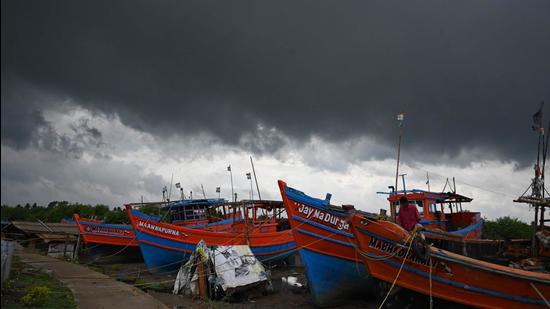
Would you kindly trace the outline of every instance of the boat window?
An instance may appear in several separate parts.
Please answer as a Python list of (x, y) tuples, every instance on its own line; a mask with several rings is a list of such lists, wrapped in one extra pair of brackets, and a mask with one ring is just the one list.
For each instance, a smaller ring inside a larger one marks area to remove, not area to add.
[[(412, 205), (416, 205), (421, 216), (423, 215), (423, 201), (421, 200), (409, 200), (409, 204)], [(393, 204), (395, 208), (397, 213), (398, 213), (399, 207), (399, 201), (395, 201), (397, 202), (393, 202)]]
[(437, 204), (435, 203), (431, 203), (429, 204), (430, 206), (430, 212), (435, 213), (437, 210)]

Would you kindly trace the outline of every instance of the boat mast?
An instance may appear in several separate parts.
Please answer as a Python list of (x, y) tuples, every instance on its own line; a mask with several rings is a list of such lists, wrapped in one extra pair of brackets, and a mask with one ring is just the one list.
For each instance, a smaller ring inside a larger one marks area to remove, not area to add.
[(255, 181), (258, 194), (259, 200), (262, 200), (259, 188), (256, 174), (255, 169), (253, 162), (252, 156), (250, 156), (250, 160)]
[[(542, 102), (538, 111), (533, 116), (534, 125), (532, 127), (534, 131), (538, 131), (537, 160), (534, 168), (535, 176), (532, 180), (530, 185), (524, 193), (517, 199), (513, 202), (525, 203), (529, 204), (535, 208), (535, 215), (533, 223), (533, 231), (531, 248), (533, 257), (537, 255), (537, 247), (536, 234), (539, 227), (542, 231), (544, 228), (544, 223), (550, 221), (550, 220), (544, 218), (545, 208), (550, 206), (550, 201), (545, 196), (546, 191), (544, 182), (545, 178), (544, 174), (546, 157), (548, 146), (548, 134), (545, 140), (545, 132), (542, 123), (544, 101)], [(526, 196), (526, 192), (531, 188), (531, 194)], [(542, 171), (541, 168), (541, 149), (542, 151)], [(550, 132), (550, 122), (548, 129)], [(539, 217), (539, 208), (540, 210), (540, 220)]]
[[(397, 194), (398, 188), (399, 169), (400, 159), (400, 150), (402, 138), (402, 132), (404, 115), (403, 111), (397, 115), (397, 119), (399, 122), (399, 134), (398, 145), (397, 160), (395, 178), (395, 194)], [(395, 206), (392, 202), (391, 207), (391, 211), (392, 219), (395, 220)]]
[(395, 183), (395, 190), (397, 193), (398, 189), (398, 180), (399, 174), (400, 154), (400, 150), (402, 138), (402, 133), (403, 121), (404, 113), (401, 113), (397, 115), (397, 119), (399, 122), (399, 136), (398, 143), (397, 162), (396, 166)]

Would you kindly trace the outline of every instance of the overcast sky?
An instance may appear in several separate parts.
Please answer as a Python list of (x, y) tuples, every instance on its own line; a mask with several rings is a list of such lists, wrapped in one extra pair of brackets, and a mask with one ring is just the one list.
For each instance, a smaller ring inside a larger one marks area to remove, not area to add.
[(394, 183), (398, 130), (396, 113), (405, 112), (401, 171), (407, 174), (407, 187), (427, 189), (425, 173), (429, 172), (432, 190), (442, 190), (447, 177), (456, 177), (458, 191), (475, 199), (469, 207), (492, 219), (507, 214), (529, 221), (534, 213), (511, 201), (528, 187), (536, 154), (537, 135), (531, 130), (532, 116), (543, 100), (550, 101), (550, 3), (546, 1), (270, 1), (28, 1), (2, 0), (1, 202), (10, 204), (61, 200), (117, 206), (129, 201), (161, 199), (163, 186), (178, 182), (197, 197), (202, 184), (208, 196), (216, 196), (215, 187), (222, 187), (221, 196), (229, 198), (230, 178), (226, 165), (232, 164), (236, 191), (241, 198), (249, 197), (250, 185), (244, 174), (250, 171), (249, 156), (254, 156), (262, 197), (280, 199), (275, 180), (282, 179), (304, 192), (321, 197), (331, 191), (335, 203), (353, 204), (362, 209), (374, 211), (387, 206), (384, 195), (376, 195)]

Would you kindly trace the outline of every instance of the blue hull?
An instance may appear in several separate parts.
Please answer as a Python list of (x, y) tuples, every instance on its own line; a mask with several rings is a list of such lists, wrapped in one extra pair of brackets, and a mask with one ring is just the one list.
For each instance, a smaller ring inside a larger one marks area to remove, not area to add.
[[(140, 231), (136, 229), (135, 231), (139, 246), (144, 260), (149, 270), (162, 273), (167, 272), (174, 272), (178, 270), (182, 264), (188, 260), (192, 252), (195, 250), (196, 244), (192, 244), (176, 241)], [(295, 253), (296, 242), (291, 242), (270, 246), (251, 247), (251, 250), (260, 261), (265, 262), (276, 262), (282, 260)], [(140, 217), (141, 213), (133, 211), (133, 215)]]
[(143, 261), (143, 259), (139, 249), (134, 246), (130, 246), (126, 247), (103, 244), (92, 244), (87, 245), (87, 247), (83, 249), (81, 256), (82, 261), (86, 261), (90, 260), (96, 263), (107, 263), (130, 262), (139, 262)]
[[(178, 243), (164, 239), (155, 237), (150, 237), (152, 236), (137, 232), (139, 245), (144, 260), (149, 270), (161, 273), (177, 271), (183, 263), (187, 261), (196, 246), (182, 243)], [(285, 247), (290, 249), (295, 247), (295, 242), (278, 246), (258, 247), (252, 247), (251, 250), (256, 255), (257, 259), (263, 262), (275, 262), (280, 261), (295, 253), (291, 250), (279, 253), (262, 255), (266, 250), (273, 251), (278, 251)], [(145, 243), (143, 240), (139, 241), (141, 235), (146, 239)], [(151, 240), (155, 238), (158, 240)]]
[(195, 249), (196, 245), (194, 245), (178, 242), (144, 233), (136, 230), (136, 235), (143, 258), (149, 270), (160, 273), (177, 271), (183, 263), (187, 261), (191, 254)]
[(356, 296), (364, 298), (365, 294), (370, 294), (375, 286), (373, 279), (369, 276), (363, 263), (351, 261), (319, 253), (306, 249), (300, 249), (299, 253), (306, 270), (306, 275), (308, 279), (309, 288), (315, 304), (322, 306), (327, 306), (336, 305)]

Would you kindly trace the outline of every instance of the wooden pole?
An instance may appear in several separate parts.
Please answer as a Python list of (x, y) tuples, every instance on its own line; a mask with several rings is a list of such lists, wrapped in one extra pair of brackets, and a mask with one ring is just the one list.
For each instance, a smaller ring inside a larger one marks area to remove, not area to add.
[(77, 239), (76, 245), (73, 252), (73, 262), (78, 260), (80, 248), (81, 240), (81, 235), (79, 232)]
[(536, 236), (535, 234), (537, 230), (538, 220), (538, 212), (539, 206), (537, 205), (535, 205), (535, 219), (533, 223), (532, 244), (531, 242), (532, 252), (532, 256), (536, 256), (537, 254), (537, 248)]
[(64, 243), (64, 248), (63, 257), (64, 261), (66, 259), (67, 245), (69, 237), (69, 236), (70, 235), (66, 234), (65, 242)]
[[(200, 261), (199, 261), (197, 265), (198, 279), (199, 283), (198, 285), (199, 295), (200, 299), (204, 301), (205, 300), (207, 299), (207, 287), (206, 276), (204, 266), (204, 262)], [(200, 260), (200, 257), (196, 258)]]

